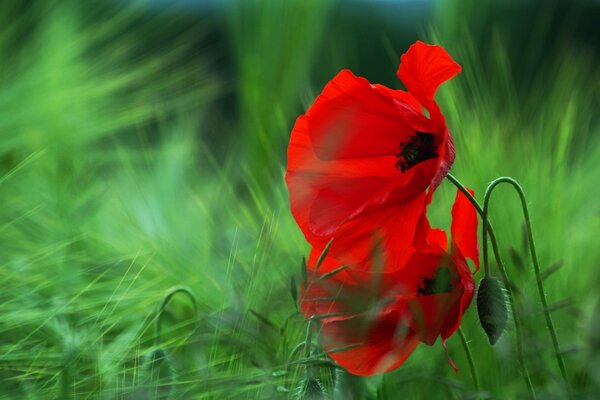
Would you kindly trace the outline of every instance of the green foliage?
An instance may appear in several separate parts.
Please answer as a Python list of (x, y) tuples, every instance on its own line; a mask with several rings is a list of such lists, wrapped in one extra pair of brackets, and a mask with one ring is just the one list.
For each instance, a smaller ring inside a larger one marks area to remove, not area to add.
[[(332, 9), (328, 2), (229, 2), (222, 12), (190, 19), (185, 8), (170, 8), (162, 14), (148, 14), (147, 3), (29, 2), (0, 2), (0, 190), (3, 205), (0, 215), (0, 399), (288, 398), (307, 380), (304, 354), (289, 358), (295, 346), (304, 340), (306, 325), (295, 306), (296, 284), (305, 280), (297, 266), (308, 249), (289, 212), (283, 177), (286, 141), (295, 118), (320, 90), (320, 84), (308, 84), (321, 66), (318, 49), (339, 47), (338, 57), (358, 51), (349, 42), (331, 44), (327, 22)], [(598, 392), (598, 278), (595, 272), (600, 256), (596, 181), (600, 182), (600, 154), (597, 91), (589, 89), (600, 81), (593, 56), (567, 49), (529, 80), (527, 93), (517, 88), (514, 62), (500, 33), (481, 52), (473, 39), (444, 36), (444, 26), (461, 23), (448, 18), (435, 35), (464, 68), (459, 78), (441, 88), (438, 98), (458, 147), (453, 174), (481, 196), (486, 183), (500, 175), (511, 175), (522, 183), (528, 197), (541, 264), (556, 271), (545, 280), (549, 301), (571, 300), (553, 311), (574, 392), (591, 397)], [(539, 398), (564, 397), (535, 289), (535, 282), (521, 238), (522, 217), (517, 198), (509, 191), (499, 191), (490, 212), (505, 259), (522, 260), (507, 266), (513, 279), (516, 305), (525, 322), (526, 360)], [(397, 372), (360, 381), (367, 398), (464, 398), (475, 394), (458, 338), (448, 340), (449, 353), (461, 370), (457, 376), (448, 365), (441, 345), (422, 345)], [(495, 398), (525, 397), (527, 392), (517, 371), (512, 324), (493, 349), (477, 325), (475, 308), (470, 307), (462, 324), (470, 343), (483, 390)], [(197, 55), (197, 45), (215, 19), (225, 28), (234, 65), (234, 79), (224, 74), (210, 52)], [(329, 398), (335, 393), (330, 364), (313, 339), (310, 369), (319, 368), (319, 386)], [(447, 227), (455, 187), (442, 184), (430, 212), (436, 226)], [(218, 110), (230, 102), (232, 85), (238, 98), (233, 122)], [(186, 296), (164, 297), (183, 284), (189, 290), (197, 305)], [(390, 52), (403, 53), (394, 37), (386, 37)], [(154, 341), (158, 315), (162, 315), (160, 341)], [(225, 153), (212, 147), (218, 141), (227, 144)], [(338, 70), (320, 71), (318, 75), (333, 76)], [(562, 259), (562, 269), (550, 267)]]

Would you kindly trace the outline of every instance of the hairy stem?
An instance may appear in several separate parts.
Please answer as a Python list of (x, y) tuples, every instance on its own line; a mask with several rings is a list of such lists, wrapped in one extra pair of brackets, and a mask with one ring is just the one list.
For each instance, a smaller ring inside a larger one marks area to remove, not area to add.
[[(476, 370), (468, 342), (461, 327), (458, 330), (461, 341), (466, 354), (474, 385), (477, 392), (481, 391), (478, 378)], [(478, 399), (478, 394), (477, 397)]]
[(181, 293), (187, 295), (190, 299), (192, 303), (194, 311), (194, 316), (197, 312), (197, 304), (196, 299), (193, 293), (189, 288), (181, 286), (170, 288), (167, 293), (162, 300), (158, 307), (155, 325), (155, 336), (154, 345), (157, 346), (161, 343), (162, 322), (164, 311), (166, 307), (172, 299), (175, 294)]
[(520, 184), (512, 178), (508, 177), (501, 177), (491, 182), (486, 191), (484, 198), (484, 202), (483, 213), (487, 216), (490, 198), (495, 187), (502, 183), (506, 183), (512, 186), (517, 192), (520, 199), (527, 230), (530, 252), (538, 289), (538, 293), (541, 300), (546, 322), (547, 328), (550, 334), (554, 349), (554, 354), (564, 382), (568, 384), (565, 364), (560, 350), (557, 336), (553, 321), (550, 314), (543, 284), (543, 280), (541, 274), (534, 240), (531, 226), (531, 222), (528, 208), (524, 192)]

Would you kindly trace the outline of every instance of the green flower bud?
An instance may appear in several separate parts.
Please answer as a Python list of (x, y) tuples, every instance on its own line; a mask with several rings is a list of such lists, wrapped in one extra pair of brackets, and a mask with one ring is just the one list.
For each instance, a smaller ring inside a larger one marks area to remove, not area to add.
[(501, 336), (505, 329), (508, 317), (508, 314), (504, 290), (501, 283), (497, 278), (489, 276), (482, 279), (479, 286), (477, 294), (477, 309), (480, 323), (487, 336), (491, 345), (495, 344)]

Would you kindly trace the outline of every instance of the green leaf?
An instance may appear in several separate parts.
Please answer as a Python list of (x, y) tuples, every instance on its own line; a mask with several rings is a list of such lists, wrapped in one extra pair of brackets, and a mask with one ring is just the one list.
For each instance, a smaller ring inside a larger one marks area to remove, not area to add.
[(294, 302), (296, 304), (298, 300), (298, 291), (294, 276), (291, 276), (290, 283), (290, 285), (291, 295)]
[(333, 237), (327, 244), (324, 249), (322, 253), (320, 255), (317, 261), (315, 268), (315, 272), (318, 271), (319, 268), (323, 262), (328, 253), (330, 248), (333, 241)]

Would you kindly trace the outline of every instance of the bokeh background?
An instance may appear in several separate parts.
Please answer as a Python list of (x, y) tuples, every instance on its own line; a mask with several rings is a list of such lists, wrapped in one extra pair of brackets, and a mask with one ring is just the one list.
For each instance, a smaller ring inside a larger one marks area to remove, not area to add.
[[(596, 1), (259, 0), (35, 1), (1, 0), (0, 9), (0, 399), (152, 399), (298, 398), (305, 370), (288, 359), (294, 346), (303, 340), (306, 324), (297, 313), (292, 287), (300, 280), (300, 264), (309, 249), (290, 214), (283, 177), (290, 129), (325, 84), (342, 68), (395, 88), (402, 87), (395, 75), (400, 56), (416, 39), (442, 44), (463, 67), (463, 73), (442, 87), (437, 97), (454, 137), (458, 154), (452, 173), (481, 196), (489, 180), (508, 174), (522, 183), (528, 198), (547, 291), (575, 399), (600, 396), (600, 189), (599, 95), (600, 3)], [(522, 218), (517, 197), (508, 189), (501, 189), (493, 201), (491, 215), (514, 285), (516, 307), (524, 322), (526, 361), (538, 398), (563, 399), (567, 394), (554, 359), (523, 237)], [(364, 380), (361, 398), (477, 398), (459, 338), (451, 337), (447, 348), (461, 371), (455, 375), (439, 342), (432, 347), (421, 345), (398, 371)], [(481, 382), (480, 398), (528, 398), (528, 393), (518, 369), (513, 324), (495, 347), (490, 347), (478, 323), (474, 304), (462, 320)], [(455, 188), (444, 182), (429, 212), (435, 226), (447, 227)], [(333, 397), (333, 370), (326, 366), (320, 370), (323, 391), (314, 398)]]

